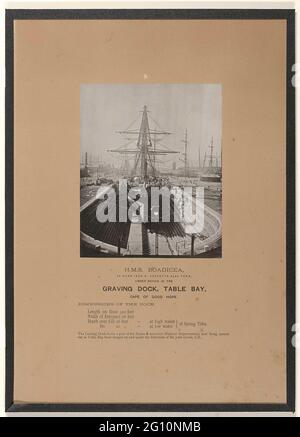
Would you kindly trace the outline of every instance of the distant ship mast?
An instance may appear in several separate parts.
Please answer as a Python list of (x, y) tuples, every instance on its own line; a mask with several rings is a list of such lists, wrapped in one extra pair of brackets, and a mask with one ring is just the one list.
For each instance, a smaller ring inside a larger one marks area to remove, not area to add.
[[(203, 164), (203, 168), (205, 168), (206, 162), (207, 160), (208, 162), (208, 167), (211, 171), (214, 168), (216, 168), (218, 163), (218, 160), (216, 155), (214, 155), (214, 150), (213, 137), (212, 137), (210, 145), (208, 147), (210, 151), (210, 152), (207, 157), (207, 153), (205, 152), (204, 160)], [(215, 162), (215, 166), (214, 164)]]
[[(212, 137), (210, 145), (208, 146), (209, 150), (209, 151), (208, 155), (205, 151), (205, 153), (203, 165), (203, 174), (199, 178), (203, 181), (210, 182), (220, 182), (221, 180), (221, 175), (219, 171), (218, 170), (218, 158), (216, 154), (214, 154), (214, 150), (213, 137)], [(208, 162), (208, 166), (206, 166), (206, 162)]]
[(188, 139), (187, 130), (186, 128), (185, 134), (184, 141), (183, 139), (184, 147), (184, 174), (185, 178), (187, 178), (188, 172), (188, 156), (187, 152), (188, 144)]

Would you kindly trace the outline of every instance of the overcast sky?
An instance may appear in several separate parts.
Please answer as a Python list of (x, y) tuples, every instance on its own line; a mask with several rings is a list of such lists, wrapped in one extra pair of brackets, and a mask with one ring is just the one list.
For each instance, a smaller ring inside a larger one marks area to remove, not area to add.
[[(147, 104), (150, 128), (162, 129), (171, 132), (157, 147), (161, 149), (164, 145), (171, 149), (183, 152), (184, 148), (183, 140), (186, 128), (188, 132), (188, 160), (190, 165), (197, 165), (199, 146), (202, 160), (212, 137), (214, 138), (215, 152), (220, 156), (222, 133), (222, 103), (221, 84), (164, 84), (136, 85), (82, 84), (81, 89), (81, 156), (86, 152), (100, 157), (105, 163), (121, 163), (121, 156), (107, 151), (107, 149), (117, 148), (128, 142), (119, 134), (115, 132), (119, 130), (139, 128), (142, 115), (143, 106)], [(179, 164), (178, 160), (184, 158), (179, 155), (169, 155), (164, 157), (159, 157), (160, 168), (171, 166), (173, 161), (177, 161), (177, 168)], [(127, 148), (135, 148), (134, 143)]]

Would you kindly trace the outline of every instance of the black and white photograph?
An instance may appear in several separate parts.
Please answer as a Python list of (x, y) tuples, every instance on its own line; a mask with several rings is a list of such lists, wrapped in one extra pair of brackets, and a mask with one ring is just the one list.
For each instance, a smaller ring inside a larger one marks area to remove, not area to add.
[[(135, 6), (125, 1), (124, 7), (74, 5), (10, 9), (5, 11), (5, 130), (5, 200), (5, 240), (3, 331), (3, 414), (9, 416), (58, 415), (94, 417), (92, 432), (120, 432), (129, 435), (140, 432), (206, 431), (205, 416), (293, 416), (296, 411), (296, 351), (299, 341), (296, 319), (295, 209), (296, 171), (296, 89), (299, 81), (295, 52), (296, 12), (293, 6), (256, 5), (196, 6), (152, 4)], [(79, 433), (77, 421), (73, 427)]]
[(222, 256), (222, 90), (219, 84), (145, 84), (132, 85), (82, 84), (80, 92), (81, 149), (80, 166), (80, 257), (128, 256), (157, 257), (195, 257), (218, 258)]

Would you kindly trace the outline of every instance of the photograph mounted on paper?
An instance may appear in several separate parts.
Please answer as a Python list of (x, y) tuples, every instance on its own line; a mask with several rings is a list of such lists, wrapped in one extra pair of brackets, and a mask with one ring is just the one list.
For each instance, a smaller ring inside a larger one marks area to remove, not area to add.
[(222, 90), (220, 84), (164, 84), (136, 85), (82, 84), (80, 92), (80, 117), (81, 139), (80, 168), (80, 257), (130, 256), (153, 257), (194, 257), (217, 258), (222, 256)]

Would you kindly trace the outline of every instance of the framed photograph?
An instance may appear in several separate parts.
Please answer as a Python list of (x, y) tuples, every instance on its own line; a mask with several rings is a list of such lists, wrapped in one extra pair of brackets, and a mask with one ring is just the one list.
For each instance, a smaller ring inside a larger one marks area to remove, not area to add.
[(295, 411), (295, 33), (294, 10), (175, 9), (123, 10), (6, 10), (6, 411), (194, 412), (207, 411)]

